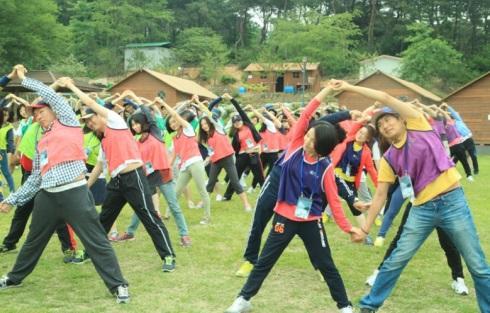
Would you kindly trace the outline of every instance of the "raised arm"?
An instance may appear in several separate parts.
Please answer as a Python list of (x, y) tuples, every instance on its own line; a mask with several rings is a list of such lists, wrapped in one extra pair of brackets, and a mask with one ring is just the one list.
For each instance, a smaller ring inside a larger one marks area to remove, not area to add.
[(110, 110), (100, 105), (92, 98), (87, 94), (82, 91), (77, 87), (75, 85), (71, 79), (67, 78), (61, 81), (61, 82), (65, 87), (69, 89), (86, 105), (96, 113), (96, 114), (105, 118), (107, 118), (110, 111)]
[(401, 101), (385, 92), (369, 88), (357, 86), (354, 86), (344, 81), (334, 81), (334, 89), (340, 91), (348, 91), (356, 93), (376, 101), (378, 101), (388, 106), (398, 113), (404, 118), (415, 118), (419, 117), (421, 113), (405, 102)]
[(180, 114), (171, 107), (164, 101), (160, 98), (158, 98), (159, 103), (163, 106), (170, 116), (176, 120), (178, 124), (184, 128), (186, 128), (190, 127), (190, 123), (188, 122), (180, 116)]

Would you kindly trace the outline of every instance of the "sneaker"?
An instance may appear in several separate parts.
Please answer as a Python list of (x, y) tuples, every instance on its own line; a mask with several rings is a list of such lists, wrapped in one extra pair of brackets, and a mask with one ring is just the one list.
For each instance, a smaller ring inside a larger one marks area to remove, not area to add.
[(371, 287), (373, 286), (379, 272), (379, 271), (377, 268), (373, 273), (373, 274), (368, 277), (365, 283), (367, 283), (365, 284)]
[(245, 277), (248, 277), (251, 272), (252, 271), (254, 266), (251, 262), (247, 261), (245, 261), (240, 267), (238, 271), (235, 274), (235, 276), (247, 278)]
[(64, 254), (63, 261), (66, 264), (71, 263), (75, 254), (75, 251), (70, 249), (66, 250), (65, 250), (63, 254)]
[(473, 175), (472, 177), (471, 175), (467, 177), (467, 180), (470, 182), (474, 182), (474, 180)]
[(111, 232), (108, 237), (109, 241), (114, 242), (118, 241), (118, 237), (119, 237), (117, 232)]
[(458, 277), (457, 280), (453, 281), (451, 285), (452, 289), (454, 290), (456, 294), (461, 295), (468, 295), (469, 293), (468, 287), (466, 286), (463, 278)]
[(23, 284), (21, 283), (16, 284), (9, 280), (10, 279), (6, 276), (4, 276), (0, 278), (0, 290), (2, 290), (12, 288), (20, 287)]
[(191, 209), (195, 209), (196, 207), (196, 206), (193, 202), (189, 200), (188, 203), (188, 208)]
[(208, 225), (210, 223), (210, 219), (208, 218), (203, 218), (202, 220), (201, 218), (200, 224), (203, 225)]
[(119, 242), (127, 241), (131, 241), (135, 240), (135, 238), (134, 234), (130, 234), (130, 233), (125, 232), (120, 236), (118, 236), (116, 241)]
[(246, 189), (247, 185), (244, 177), (242, 175), (242, 178), (240, 179), (240, 183), (244, 189), (245, 187)]
[(375, 313), (376, 311), (372, 309), (368, 308), (361, 308), (360, 313)]
[(371, 237), (369, 235), (365, 237), (364, 241), (364, 245), (372, 246), (373, 245), (373, 241)]
[(340, 313), (353, 313), (354, 311), (353, 312), (353, 308), (352, 306), (348, 306), (340, 309)]
[(253, 309), (249, 300), (245, 300), (242, 296), (238, 296), (240, 297), (236, 298), (232, 305), (224, 312), (227, 313), (245, 313), (249, 312)]
[(16, 251), (16, 247), (15, 245), (13, 246), (8, 246), (4, 244), (3, 244), (1, 245), (0, 246), (0, 254), (2, 254), (11, 253)]
[(374, 242), (374, 246), (377, 247), (382, 247), (384, 244), (385, 238), (381, 236), (377, 236)]
[(329, 222), (330, 217), (329, 216), (328, 214), (324, 213), (322, 215), (322, 220), (324, 224), (328, 222)]
[(382, 225), (382, 217), (379, 215), (378, 215), (375, 220), (375, 225), (379, 227)]
[(223, 201), (223, 196), (221, 194), (217, 194), (216, 197), (216, 201), (221, 202), (219, 201)]
[(70, 263), (72, 264), (76, 264), (78, 265), (86, 263), (88, 261), (90, 261), (90, 258), (88, 254), (83, 250), (78, 250), (80, 251), (75, 252)]
[(130, 302), (130, 297), (128, 287), (127, 285), (119, 285), (114, 293), (114, 294), (116, 298), (116, 303), (121, 304), (126, 304)]
[(187, 234), (186, 236), (182, 236), (181, 239), (181, 246), (186, 247), (190, 247), (191, 245), (191, 239)]
[(163, 272), (173, 272), (175, 269), (176, 265), (175, 258), (172, 256), (166, 256), (164, 260), (162, 268)]

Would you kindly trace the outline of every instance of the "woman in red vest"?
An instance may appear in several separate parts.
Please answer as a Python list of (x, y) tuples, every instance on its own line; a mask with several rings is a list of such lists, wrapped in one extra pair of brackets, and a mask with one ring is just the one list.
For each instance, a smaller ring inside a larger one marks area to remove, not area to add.
[(213, 191), (220, 173), (223, 168), (224, 168), (230, 180), (230, 183), (242, 201), (246, 211), (251, 211), (252, 209), (247, 197), (239, 180), (238, 174), (236, 170), (234, 153), (235, 155), (235, 152), (228, 137), (225, 132), (222, 125), (212, 117), (212, 114), (205, 105), (197, 101), (196, 101), (202, 111), (206, 115), (201, 118), (199, 122), (199, 142), (207, 148), (210, 161), (209, 179), (206, 188), (209, 193)]

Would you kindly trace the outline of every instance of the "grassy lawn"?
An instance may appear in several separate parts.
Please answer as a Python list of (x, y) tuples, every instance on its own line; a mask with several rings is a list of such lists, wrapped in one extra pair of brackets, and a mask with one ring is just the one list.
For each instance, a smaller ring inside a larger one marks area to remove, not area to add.
[[(240, 264), (252, 214), (245, 213), (236, 195), (231, 202), (215, 202), (213, 194), (212, 201), (213, 224), (206, 226), (198, 225), (203, 210), (183, 208), (190, 228), (193, 246), (187, 249), (178, 246), (178, 234), (173, 220), (166, 221), (177, 253), (177, 271), (169, 274), (161, 272), (161, 261), (154, 249), (150, 239), (142, 227), (137, 232), (135, 241), (114, 244), (124, 275), (130, 283), (132, 302), (128, 305), (116, 305), (98, 276), (91, 263), (80, 265), (63, 265), (59, 241), (53, 237), (34, 272), (24, 282), (23, 287), (0, 292), (0, 312), (193, 312), (223, 312), (232, 301), (244, 283), (244, 279), (235, 277), (234, 273)], [(455, 295), (450, 287), (451, 277), (443, 252), (433, 232), (403, 273), (393, 293), (380, 312), (402, 313), (415, 312), (473, 313), (478, 311), (472, 280), (465, 267), (466, 282), (470, 288), (470, 295), (465, 297)], [(297, 237), (285, 252), (265, 282), (260, 292), (253, 300), (254, 312), (311, 313), (338, 312), (327, 288), (313, 269), (301, 241)], [(384, 248), (378, 248), (352, 244), (332, 221), (325, 226), (334, 258), (346, 285), (349, 297), (356, 304), (368, 290), (364, 284), (366, 278), (380, 262), (387, 246), (396, 231), (401, 213), (390, 231)], [(462, 181), (468, 198), (485, 252), (490, 255), (490, 199), (488, 182), (490, 178), (490, 156), (481, 156), (481, 173), (472, 184)], [(16, 254), (0, 255), (0, 274), (7, 273), (15, 262)], [(13, 212), (0, 216), (0, 235), (2, 239), (8, 230)], [(117, 222), (120, 232), (127, 226), (132, 210), (126, 206)], [(352, 219), (350, 212), (346, 209), (346, 214)], [(251, 200), (255, 201), (256, 191)], [(20, 176), (16, 173), (17, 182)]]

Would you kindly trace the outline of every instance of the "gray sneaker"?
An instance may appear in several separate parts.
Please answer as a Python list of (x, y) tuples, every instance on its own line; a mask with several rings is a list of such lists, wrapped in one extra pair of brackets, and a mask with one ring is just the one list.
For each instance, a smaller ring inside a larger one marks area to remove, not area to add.
[(0, 254), (2, 254), (11, 253), (16, 251), (16, 246), (8, 246), (4, 244), (3, 244), (1, 245), (0, 246)]
[(114, 294), (116, 298), (116, 303), (121, 304), (126, 304), (130, 302), (130, 297), (128, 287), (127, 285), (121, 285), (119, 286), (118, 286)]
[(162, 268), (163, 272), (172, 272), (175, 270), (176, 264), (175, 258), (172, 256), (166, 256), (164, 260), (164, 262)]
[(249, 300), (245, 300), (242, 296), (238, 296), (240, 297), (236, 298), (232, 305), (224, 312), (227, 313), (247, 313), (251, 311), (252, 310), (252, 306)]

